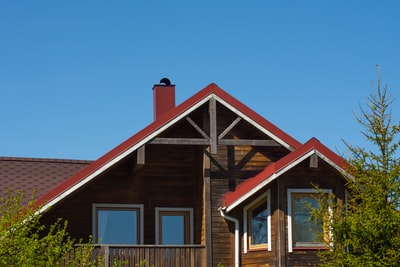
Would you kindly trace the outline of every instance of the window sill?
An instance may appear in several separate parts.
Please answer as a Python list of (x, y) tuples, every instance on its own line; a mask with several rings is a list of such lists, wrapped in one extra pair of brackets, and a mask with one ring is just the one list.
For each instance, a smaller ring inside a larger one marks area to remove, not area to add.
[(252, 247), (248, 249), (248, 252), (252, 252), (263, 251), (268, 251), (268, 247)]
[(296, 246), (298, 247), (293, 247), (293, 251), (308, 250), (326, 250), (330, 249), (326, 246)]

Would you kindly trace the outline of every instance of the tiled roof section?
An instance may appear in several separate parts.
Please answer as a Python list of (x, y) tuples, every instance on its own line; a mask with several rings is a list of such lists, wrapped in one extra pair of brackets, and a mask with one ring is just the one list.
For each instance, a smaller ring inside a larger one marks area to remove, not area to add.
[(54, 159), (30, 158), (4, 157), (0, 157), (0, 196), (4, 196), (8, 189), (13, 191), (20, 190), (25, 194), (24, 205), (31, 196), (34, 191), (37, 198), (38, 197), (42, 196), (56, 186), (88, 165), (93, 161), (76, 160)]

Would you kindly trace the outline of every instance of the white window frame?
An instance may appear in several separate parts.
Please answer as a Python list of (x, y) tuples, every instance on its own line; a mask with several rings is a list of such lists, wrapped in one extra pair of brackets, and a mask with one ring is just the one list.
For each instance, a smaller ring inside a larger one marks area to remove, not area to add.
[(160, 212), (165, 212), (163, 211), (170, 212), (189, 212), (189, 244), (193, 245), (194, 241), (194, 226), (193, 221), (194, 223), (193, 214), (193, 208), (189, 208), (169, 207), (156, 207), (155, 210), (155, 229), (156, 245), (160, 245), (160, 230), (159, 228), (161, 216), (160, 217)]
[[(263, 199), (266, 199), (267, 203), (267, 219), (268, 231), (267, 235), (268, 239), (267, 247), (268, 251), (272, 251), (271, 240), (271, 214), (270, 193), (270, 189), (269, 189), (249, 204), (244, 207), (243, 210), (243, 245), (244, 253), (246, 253), (250, 250), (253, 250), (250, 247), (248, 238), (249, 234), (248, 233), (249, 229), (248, 224), (248, 211), (252, 208)], [(253, 249), (256, 250), (258, 249)]]
[(139, 217), (138, 224), (139, 222), (138, 239), (138, 244), (143, 244), (144, 240), (144, 205), (142, 204), (111, 204), (93, 203), (92, 206), (92, 230), (93, 242), (98, 242), (97, 231), (98, 233), (97, 224), (97, 209), (101, 208), (102, 209), (118, 210), (119, 208), (127, 210), (131, 209), (138, 210), (139, 210)]
[[(287, 190), (287, 206), (288, 212), (287, 216), (288, 232), (288, 252), (293, 252), (293, 239), (292, 232), (293, 228), (292, 221), (292, 204), (291, 206), (292, 200), (292, 193), (316, 194), (321, 193), (328, 193), (328, 194), (332, 193), (332, 189), (319, 189), (321, 190), (306, 188), (290, 188), (288, 189)], [(329, 213), (332, 213), (331, 208), (329, 208)]]
[(349, 202), (352, 198), (352, 197), (350, 193), (346, 188), (345, 191), (345, 210), (348, 211), (348, 208)]

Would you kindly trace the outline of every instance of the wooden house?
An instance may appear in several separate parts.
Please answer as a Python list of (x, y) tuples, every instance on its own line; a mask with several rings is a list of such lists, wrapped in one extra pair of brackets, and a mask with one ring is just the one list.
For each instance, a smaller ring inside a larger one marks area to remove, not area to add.
[(69, 221), (69, 233), (76, 238), (87, 238), (92, 235), (100, 254), (105, 252), (107, 264), (115, 257), (126, 260), (129, 266), (135, 266), (143, 259), (156, 266), (300, 266), (318, 265), (317, 251), (325, 248), (315, 237), (322, 231), (321, 226), (307, 220), (310, 215), (303, 202), (315, 205), (313, 184), (319, 185), (324, 191), (335, 193), (338, 203), (346, 200), (344, 160), (314, 138), (302, 144), (214, 84), (209, 85), (179, 105), (175, 105), (175, 86), (165, 79), (153, 87), (154, 105), (154, 121), (137, 133), (95, 161), (87, 163), (77, 172), (64, 178), (46, 192), (40, 195), (38, 202), (43, 205), (43, 211), (50, 207), (43, 215), (43, 223), (51, 223), (61, 216)]

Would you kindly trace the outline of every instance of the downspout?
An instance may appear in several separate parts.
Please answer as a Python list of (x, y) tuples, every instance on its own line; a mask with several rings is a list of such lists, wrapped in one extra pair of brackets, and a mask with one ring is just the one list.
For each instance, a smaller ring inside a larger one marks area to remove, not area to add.
[(223, 208), (219, 208), (220, 213), (223, 218), (229, 221), (234, 222), (235, 226), (235, 267), (239, 267), (240, 266), (239, 257), (239, 220), (236, 218), (229, 216), (225, 214), (225, 209)]
[(278, 253), (278, 267), (281, 267), (281, 253), (282, 255), (281, 246), (281, 227), (280, 214), (281, 212), (280, 207), (281, 209), (280, 202), (280, 185), (279, 180), (281, 179), (277, 179), (277, 194), (278, 202), (277, 200), (278, 206), (278, 228), (277, 226), (278, 234), (278, 247), (277, 245)]

